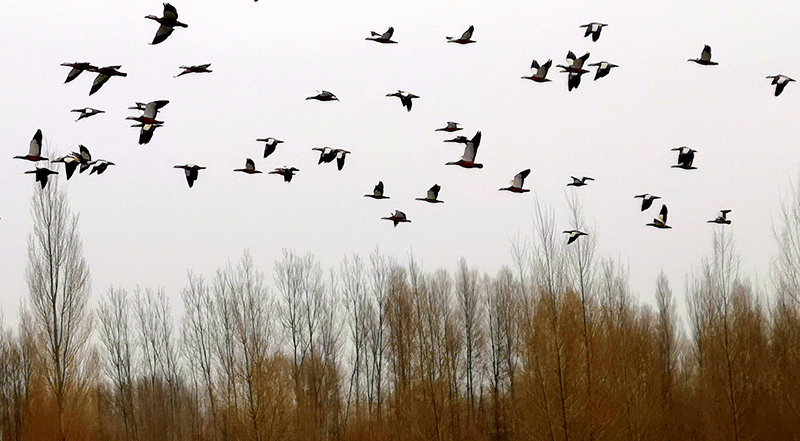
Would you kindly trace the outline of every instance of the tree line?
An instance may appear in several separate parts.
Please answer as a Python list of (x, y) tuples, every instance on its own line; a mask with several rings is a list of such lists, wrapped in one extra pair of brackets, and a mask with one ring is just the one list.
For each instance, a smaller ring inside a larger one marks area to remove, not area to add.
[[(685, 290), (686, 318), (678, 317), (676, 295), (663, 271), (656, 280), (655, 305), (643, 304), (630, 292), (627, 269), (616, 260), (599, 257), (594, 233), (566, 246), (551, 209), (537, 207), (533, 238), (512, 244), (510, 263), (491, 276), (461, 260), (455, 271), (425, 271), (412, 255), (403, 261), (376, 251), (367, 257), (347, 256), (335, 267), (326, 270), (314, 255), (285, 250), (268, 275), (255, 265), (249, 253), (206, 276), (190, 272), (181, 294), (183, 311), (172, 311), (164, 289), (110, 287), (95, 307), (89, 303), (89, 269), (82, 255), (77, 215), (70, 212), (65, 193), (54, 183), (32, 196), (33, 231), (30, 235), (26, 279), (29, 289), (16, 330), (3, 325), (0, 334), (0, 440), (238, 441), (511, 440), (800, 440), (800, 196), (785, 203), (775, 235), (780, 244), (769, 290), (754, 285), (742, 274), (733, 236), (721, 226), (715, 230), (709, 255), (688, 275)], [(579, 201), (570, 199), (573, 227), (585, 230)]]

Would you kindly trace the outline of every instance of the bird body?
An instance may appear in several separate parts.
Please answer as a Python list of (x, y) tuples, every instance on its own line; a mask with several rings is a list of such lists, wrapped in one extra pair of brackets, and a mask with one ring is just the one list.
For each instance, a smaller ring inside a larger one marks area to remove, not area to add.
[(610, 72), (611, 68), (619, 67), (620, 66), (605, 61), (589, 64), (589, 66), (596, 66), (597, 68), (596, 73), (594, 79), (595, 81), (603, 77), (607, 76)]
[(89, 96), (95, 93), (113, 76), (119, 76), (126, 77), (128, 73), (120, 72), (118, 69), (122, 67), (119, 65), (114, 66), (108, 66), (100, 68), (90, 66), (87, 70), (94, 72), (98, 74), (94, 81), (90, 91)]
[(410, 111), (412, 107), (412, 98), (419, 98), (419, 96), (410, 93), (402, 90), (398, 90), (397, 92), (390, 94), (385, 95), (388, 97), (397, 97), (401, 99), (401, 104), (407, 108), (407, 111), (411, 112)]
[(583, 70), (583, 66), (590, 56), (589, 51), (580, 57), (576, 57), (572, 51), (568, 51), (566, 58), (568, 65), (558, 65), (555, 67), (559, 67), (568, 72), (583, 73), (588, 72)]
[(572, 229), (574, 230), (567, 230), (562, 232), (568, 234), (569, 234), (568, 240), (567, 243), (568, 245), (572, 243), (577, 240), (579, 236), (585, 235), (589, 235), (586, 233), (578, 230)]
[(458, 161), (445, 163), (448, 165), (457, 165), (466, 168), (483, 168), (483, 164), (475, 163), (475, 159), (481, 139), (481, 133), (479, 130), (472, 139), (466, 142), (465, 150), (463, 156)]
[(703, 50), (701, 53), (701, 57), (696, 59), (689, 59), (686, 61), (691, 61), (701, 65), (718, 65), (718, 63), (711, 60), (711, 48), (709, 45), (705, 45)]
[(194, 183), (198, 177), (198, 171), (206, 168), (206, 167), (193, 164), (187, 164), (183, 165), (175, 165), (174, 168), (179, 168), (184, 169), (186, 178), (189, 188), (192, 188)]
[(256, 171), (255, 165), (253, 160), (249, 158), (246, 158), (246, 164), (245, 168), (241, 169), (234, 169), (234, 171), (243, 172), (249, 174), (255, 174), (262, 173), (261, 171), (257, 170)]
[(338, 101), (338, 99), (334, 94), (330, 92), (325, 90), (318, 91), (318, 94), (314, 96), (308, 97), (307, 96), (306, 100), (310, 100), (312, 99), (320, 101), (334, 101), (334, 100)]
[(584, 186), (589, 184), (585, 181), (593, 181), (594, 179), (590, 177), (579, 177), (571, 176), (572, 182), (567, 184), (567, 186), (572, 186), (579, 187)]
[(292, 167), (288, 168), (283, 166), (282, 168), (277, 168), (274, 170), (269, 172), (268, 174), (277, 174), (283, 176), (285, 183), (291, 182), (293, 176), (295, 172), (299, 171), (299, 169)]
[(35, 168), (37, 169), (24, 172), (26, 174), (35, 174), (35, 180), (40, 183), (42, 190), (46, 187), (48, 180), (48, 176), (52, 174), (58, 174), (58, 172), (43, 167), (41, 168)]
[(394, 31), (394, 27), (389, 27), (385, 33), (381, 34), (377, 33), (378, 32), (371, 31), (371, 37), (367, 37), (366, 40), (377, 41), (375, 42), (386, 44), (395, 44), (398, 42), (391, 40)]
[(96, 172), (98, 175), (102, 174), (106, 171), (107, 167), (111, 165), (115, 165), (115, 163), (109, 161), (103, 160), (96, 160), (91, 163), (95, 165), (94, 166), (90, 172), (90, 175)]
[(196, 65), (186, 66), (182, 66), (178, 67), (183, 71), (174, 77), (176, 78), (190, 73), (210, 73), (214, 71), (207, 69), (211, 66), (210, 62), (209, 64)]
[(462, 130), (462, 129), (457, 122), (448, 121), (446, 127), (434, 129), (436, 131), (453, 132)]
[(396, 227), (399, 223), (404, 222), (411, 222), (411, 221), (407, 219), (406, 214), (398, 210), (395, 210), (395, 213), (389, 217), (383, 217), (382, 219), (386, 220), (390, 220), (394, 223), (394, 227)]
[(522, 79), (529, 79), (535, 82), (543, 83), (544, 82), (549, 82), (552, 81), (546, 78), (548, 71), (552, 64), (552, 60), (548, 60), (547, 62), (540, 66), (538, 62), (534, 59), (531, 64), (532, 76), (523, 76)]
[(694, 156), (697, 151), (685, 146), (670, 149), (673, 151), (679, 151), (678, 164), (670, 166), (673, 168), (680, 168), (688, 170), (692, 170), (697, 168), (692, 166), (693, 162)]
[(727, 213), (731, 212), (730, 208), (725, 210), (721, 210), (720, 213), (715, 219), (707, 221), (708, 223), (725, 224), (731, 224), (731, 221), (726, 217)]
[(14, 159), (23, 159), (34, 162), (45, 160), (49, 159), (48, 158), (40, 156), (41, 152), (43, 134), (39, 128), (30, 142), (28, 154), (23, 156), (15, 156)]
[(265, 138), (258, 139), (255, 141), (261, 142), (265, 142), (264, 158), (266, 158), (273, 153), (276, 149), (277, 145), (284, 142), (275, 138), (269, 137)]
[(168, 3), (164, 3), (163, 16), (158, 17), (152, 14), (144, 17), (158, 22), (160, 25), (155, 35), (153, 41), (149, 44), (153, 45), (161, 43), (171, 35), (175, 27), (179, 27), (188, 28), (187, 24), (178, 21), (178, 14), (175, 7)]
[(593, 22), (588, 24), (583, 25), (579, 26), (582, 28), (586, 28), (586, 31), (584, 37), (592, 36), (592, 39), (595, 43), (599, 39), (601, 31), (604, 27), (609, 25), (597, 22)]
[(662, 208), (661, 208), (659, 216), (652, 221), (654, 222), (646, 224), (646, 226), (652, 226), (656, 228), (663, 229), (669, 229), (673, 227), (667, 225), (667, 217), (668, 211), (666, 205), (662, 204)]
[(445, 201), (438, 200), (438, 194), (441, 188), (438, 184), (434, 184), (428, 191), (425, 198), (415, 198), (415, 200), (423, 201), (431, 203), (442, 203)]
[(146, 103), (136, 102), (135, 106), (128, 109), (142, 110), (143, 114), (137, 117), (127, 117), (126, 119), (136, 121), (140, 123), (130, 126), (140, 128), (139, 145), (148, 144), (152, 138), (156, 128), (163, 126), (163, 122), (156, 119), (160, 109), (169, 104), (169, 100), (156, 100)]
[(518, 173), (511, 182), (511, 186), (502, 188), (498, 190), (505, 190), (516, 193), (521, 193), (528, 192), (531, 190), (522, 188), (523, 187), (525, 178), (529, 175), (531, 171), (529, 168)]
[(472, 35), (474, 31), (474, 26), (470, 25), (468, 29), (463, 33), (461, 37), (457, 38), (451, 37), (446, 37), (447, 42), (450, 43), (467, 44), (476, 42), (472, 39)]
[(372, 194), (365, 194), (364, 197), (367, 197), (375, 199), (388, 199), (389, 197), (384, 195), (384, 185), (382, 181), (379, 181), (375, 186)]
[(82, 119), (102, 113), (105, 113), (105, 111), (88, 107), (80, 109), (72, 109), (71, 112), (80, 112), (79, 118), (75, 120), (76, 122)]
[(442, 142), (446, 142), (459, 143), (465, 144), (469, 143), (470, 139), (464, 136), (460, 135), (452, 139), (445, 140)]
[(76, 78), (84, 71), (98, 68), (87, 62), (77, 62), (75, 63), (62, 63), (61, 66), (71, 67), (72, 68), (68, 74), (64, 83), (70, 82)]
[(768, 79), (772, 79), (771, 85), (775, 85), (776, 87), (774, 93), (776, 97), (780, 95), (783, 91), (786, 86), (790, 82), (794, 82), (795, 80), (785, 75), (780, 74), (776, 75), (767, 76)]
[(57, 163), (64, 163), (66, 172), (67, 180), (69, 180), (74, 172), (77, 168), (80, 162), (80, 160), (77, 155), (73, 151), (73, 153), (58, 158), (50, 162)]
[(660, 199), (660, 197), (647, 193), (643, 194), (634, 196), (636, 198), (642, 198), (641, 211), (644, 211), (651, 207), (655, 199)]

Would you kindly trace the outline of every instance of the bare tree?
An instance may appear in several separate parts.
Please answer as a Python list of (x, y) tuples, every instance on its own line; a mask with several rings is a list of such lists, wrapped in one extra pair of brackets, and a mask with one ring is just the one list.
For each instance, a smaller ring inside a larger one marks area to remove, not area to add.
[(459, 316), (462, 328), (465, 352), (464, 356), (467, 400), (470, 417), (476, 406), (476, 387), (480, 388), (480, 384), (476, 384), (478, 365), (482, 360), (485, 337), (483, 326), (484, 306), (478, 284), (478, 272), (474, 269), (470, 270), (467, 265), (466, 260), (462, 258), (459, 263), (458, 270), (456, 274), (456, 292), (459, 308)]
[(57, 180), (53, 180), (43, 190), (35, 187), (30, 210), (34, 221), (33, 231), (28, 240), (28, 265), (26, 271), (26, 279), (29, 290), (32, 315), (35, 321), (35, 334), (42, 339), (40, 355), (44, 375), (56, 404), (58, 435), (62, 441), (66, 436), (65, 408), (77, 385), (82, 383), (82, 356), (92, 327), (92, 316), (88, 304), (90, 289), (89, 269), (82, 255), (82, 244), (78, 230), (78, 215), (72, 213), (67, 202), (66, 193), (60, 189)]

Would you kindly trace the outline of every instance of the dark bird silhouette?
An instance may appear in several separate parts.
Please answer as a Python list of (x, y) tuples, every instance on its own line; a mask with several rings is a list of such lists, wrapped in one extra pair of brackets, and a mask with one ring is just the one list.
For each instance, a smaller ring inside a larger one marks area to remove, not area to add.
[(75, 120), (76, 122), (82, 119), (102, 113), (105, 113), (105, 111), (88, 107), (80, 109), (74, 109), (70, 112), (78, 112), (80, 113), (79, 117)]
[(772, 79), (771, 85), (775, 85), (776, 87), (774, 93), (776, 97), (780, 95), (783, 91), (786, 86), (790, 82), (794, 82), (795, 80), (785, 75), (780, 74), (776, 75), (767, 76), (768, 79)]
[(320, 101), (334, 101), (334, 100), (338, 101), (338, 99), (334, 94), (330, 92), (325, 90), (318, 91), (318, 94), (314, 96), (308, 97), (307, 96), (306, 100), (312, 100), (312, 99)]
[(407, 111), (411, 112), (410, 111), (412, 107), (412, 99), (419, 98), (419, 96), (400, 90), (397, 91), (397, 92), (390, 94), (385, 95), (388, 97), (397, 97), (401, 99), (401, 104), (407, 108)]
[(156, 128), (163, 127), (163, 124), (147, 124), (142, 123), (138, 124), (131, 125), (131, 127), (140, 128), (140, 133), (138, 141), (139, 144), (142, 145), (149, 143), (152, 139)]
[(731, 210), (727, 209), (725, 210), (721, 210), (720, 213), (715, 219), (707, 221), (708, 223), (725, 224), (731, 224), (731, 221), (727, 219), (727, 213), (731, 212)]
[(210, 73), (214, 71), (207, 69), (211, 66), (210, 62), (209, 64), (196, 65), (186, 66), (182, 66), (178, 67), (183, 71), (174, 77), (176, 78), (190, 73)]
[(499, 188), (500, 191), (504, 190), (516, 193), (521, 193), (528, 192), (531, 190), (522, 188), (524, 184), (524, 181), (531, 171), (530, 169), (526, 169), (516, 174), (509, 187)]
[(453, 132), (462, 130), (462, 128), (458, 126), (460, 125), (460, 124), (456, 122), (448, 121), (446, 127), (434, 129), (436, 131)]
[(587, 180), (589, 181), (593, 181), (594, 179), (590, 177), (580, 177), (571, 176), (571, 178), (573, 182), (567, 184), (567, 186), (572, 186), (579, 187), (583, 186), (588, 185)]
[(246, 164), (245, 168), (241, 169), (234, 169), (234, 171), (243, 172), (249, 174), (255, 174), (262, 173), (261, 171), (257, 170), (256, 171), (255, 165), (253, 160), (249, 158), (246, 158)]
[(552, 64), (552, 60), (548, 60), (547, 62), (540, 66), (538, 62), (534, 59), (531, 64), (532, 76), (524, 76), (520, 78), (524, 79), (528, 79), (540, 83), (552, 81), (546, 78), (546, 77), (550, 68)]
[(481, 139), (481, 133), (479, 130), (474, 137), (466, 143), (464, 154), (462, 156), (458, 161), (445, 163), (448, 165), (457, 165), (466, 168), (483, 168), (483, 164), (475, 163), (475, 159)]
[(372, 194), (365, 194), (364, 197), (367, 197), (375, 199), (388, 199), (389, 197), (384, 195), (384, 185), (382, 181), (379, 181), (377, 185), (375, 185), (374, 189)]
[(188, 28), (187, 24), (178, 21), (178, 14), (175, 7), (168, 3), (164, 3), (163, 15), (161, 18), (154, 15), (148, 15), (144, 17), (158, 22), (160, 25), (155, 35), (153, 41), (149, 44), (153, 45), (161, 43), (171, 35), (175, 27), (179, 27)]
[(95, 93), (113, 76), (119, 76), (126, 77), (128, 73), (120, 72), (118, 69), (122, 67), (119, 65), (114, 66), (108, 66), (100, 68), (90, 66), (87, 70), (94, 72), (98, 74), (94, 81), (90, 91), (89, 96)]
[(711, 60), (711, 48), (709, 45), (705, 45), (700, 57), (696, 59), (689, 59), (686, 61), (692, 61), (698, 64), (703, 65), (718, 65), (718, 63)]
[(77, 62), (75, 63), (62, 63), (61, 66), (71, 67), (72, 68), (65, 79), (64, 83), (70, 82), (76, 78), (84, 71), (98, 68), (87, 62)]
[(580, 71), (570, 71), (562, 70), (561, 73), (568, 73), (568, 91), (572, 91), (572, 90), (577, 88), (580, 84), (582, 75), (589, 72), (586, 70), (581, 69)]
[(568, 245), (572, 243), (577, 240), (580, 236), (589, 234), (582, 232), (578, 230), (565, 230), (567, 231), (563, 231), (563, 233), (569, 234), (568, 240), (567, 243)]
[(74, 172), (77, 168), (80, 162), (80, 160), (74, 152), (70, 154), (63, 156), (51, 161), (53, 163), (64, 163), (66, 172), (67, 180), (69, 180)]
[(275, 170), (269, 172), (268, 174), (277, 174), (283, 176), (285, 183), (291, 182), (293, 176), (295, 172), (300, 170), (294, 167), (289, 168), (284, 167), (280, 168), (276, 168)]
[(460, 38), (446, 37), (447, 42), (451, 43), (466, 44), (473, 43), (476, 41), (472, 39), (472, 35), (474, 31), (474, 26), (470, 25), (468, 29), (464, 32)]
[(585, 73), (587, 72), (582, 69), (584, 64), (588, 59), (591, 53), (587, 52), (582, 56), (578, 58), (572, 51), (568, 51), (566, 58), (568, 65), (558, 65), (555, 67), (559, 67), (568, 72)]
[(179, 168), (184, 170), (186, 178), (189, 188), (193, 187), (194, 183), (197, 179), (199, 170), (206, 169), (206, 167), (201, 166), (193, 164), (186, 164), (184, 165), (175, 165), (174, 168)]
[(377, 41), (375, 42), (386, 44), (395, 44), (398, 42), (391, 40), (394, 31), (394, 27), (389, 27), (385, 33), (381, 34), (377, 33), (378, 32), (371, 31), (371, 37), (367, 37), (366, 40)]
[(45, 160), (49, 159), (48, 158), (40, 156), (42, 145), (42, 140), (43, 136), (41, 130), (39, 128), (30, 142), (28, 154), (24, 156), (15, 156), (14, 159), (23, 159), (34, 162)]
[(415, 200), (423, 201), (431, 203), (441, 203), (445, 202), (438, 199), (438, 194), (441, 188), (438, 184), (434, 184), (428, 191), (425, 198), (415, 198)]
[(277, 145), (284, 142), (275, 138), (269, 137), (265, 138), (258, 139), (255, 141), (261, 142), (265, 142), (264, 158), (266, 158), (273, 153), (276, 149)]
[(683, 146), (670, 149), (673, 151), (679, 151), (678, 164), (670, 166), (673, 168), (680, 168), (688, 170), (692, 170), (697, 168), (692, 166), (696, 150)]
[(90, 175), (96, 172), (99, 175), (103, 174), (106, 170), (108, 166), (113, 165), (117, 165), (114, 163), (109, 161), (103, 160), (98, 160), (91, 162), (94, 166), (89, 173)]
[(407, 219), (406, 214), (398, 210), (395, 210), (395, 213), (389, 217), (383, 217), (382, 219), (386, 220), (390, 220), (394, 223), (394, 227), (396, 227), (399, 223), (404, 222), (411, 222), (411, 221)]
[(58, 174), (58, 172), (43, 167), (41, 168), (35, 168), (37, 169), (24, 172), (26, 174), (35, 174), (35, 180), (40, 183), (42, 190), (46, 187), (48, 180), (48, 176), (52, 174)]
[(646, 224), (646, 226), (652, 226), (661, 229), (669, 229), (673, 227), (667, 225), (667, 217), (668, 211), (666, 205), (662, 204), (662, 208), (661, 208), (659, 216), (652, 221), (654, 222)]
[(643, 194), (634, 196), (636, 198), (642, 198), (641, 211), (644, 211), (651, 207), (655, 199), (660, 199), (660, 197), (647, 193)]
[(460, 143), (465, 144), (469, 143), (470, 139), (464, 136), (460, 135), (454, 138), (442, 141), (445, 142)]
[(610, 72), (611, 68), (619, 67), (620, 66), (605, 61), (589, 64), (589, 66), (596, 66), (597, 68), (596, 73), (594, 79), (595, 81), (603, 77), (607, 76)]
[(74, 155), (80, 167), (79, 173), (82, 173), (88, 169), (93, 163), (91, 154), (87, 147), (83, 145), (79, 145), (79, 152), (72, 152), (72, 155)]
[(584, 37), (592, 36), (592, 39), (595, 43), (599, 39), (601, 31), (604, 27), (609, 25), (597, 22), (593, 22), (588, 24), (583, 25), (579, 26), (582, 28), (586, 28), (586, 31)]

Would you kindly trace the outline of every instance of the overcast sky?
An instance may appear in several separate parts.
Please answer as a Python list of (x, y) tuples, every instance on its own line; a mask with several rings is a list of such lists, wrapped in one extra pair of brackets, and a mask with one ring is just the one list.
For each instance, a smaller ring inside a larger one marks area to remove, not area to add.
[[(405, 262), (411, 251), (427, 270), (454, 269), (460, 257), (490, 275), (510, 261), (510, 242), (531, 237), (536, 199), (555, 210), (560, 229), (570, 229), (566, 193), (578, 191), (588, 224), (596, 230), (600, 257), (612, 256), (630, 267), (632, 289), (645, 301), (651, 301), (658, 272), (664, 268), (677, 294), (683, 294), (685, 275), (708, 253), (714, 227), (705, 222), (727, 208), (745, 273), (765, 279), (776, 248), (771, 229), (782, 199), (798, 176), (800, 84), (790, 84), (777, 99), (766, 76), (782, 73), (799, 79), (797, 2), (593, 1), (549, 2), (511, 1), (320, 1), (173, 0), (186, 29), (180, 27), (162, 44), (149, 46), (159, 25), (143, 16), (163, 14), (161, 1), (47, 1), (7, 3), (3, 9), (0, 126), (0, 301), (9, 316), (28, 292), (24, 279), (33, 177), (22, 173), (34, 165), (11, 157), (26, 154), (30, 138), (41, 127), (46, 144), (63, 155), (85, 144), (95, 157), (116, 162), (102, 175), (58, 176), (77, 214), (95, 300), (112, 285), (128, 288), (161, 286), (176, 300), (190, 270), (209, 277), (229, 259), (238, 260), (246, 247), (271, 281), (272, 267), (284, 247), (315, 254), (325, 267), (337, 266), (345, 254), (367, 255), (376, 248)], [(545, 85), (523, 80), (533, 59), (562, 64), (568, 50), (622, 66), (596, 82), (587, 74), (578, 89), (568, 93), (565, 75), (552, 68)], [(451, 135), (433, 130), (449, 121), (460, 122), (465, 136), (484, 133), (477, 159), (483, 170), (444, 166), (464, 153), (460, 144), (441, 143)], [(170, 100), (158, 117), (165, 122), (148, 145), (138, 146), (138, 130), (129, 126), (134, 101)], [(87, 73), (64, 85), (68, 69), (59, 63), (80, 61), (102, 66), (120, 64), (127, 78), (113, 77), (95, 95), (87, 96), (95, 74)], [(647, 227), (661, 204), (642, 214), (635, 194), (657, 193), (669, 207), (669, 231)], [(320, 145), (350, 150), (344, 170), (317, 162)], [(681, 144), (698, 150), (694, 172), (670, 168)], [(498, 192), (517, 172), (531, 167), (526, 194)], [(206, 165), (191, 190), (176, 164)], [(580, 25), (594, 21), (608, 23), (597, 43), (585, 38)], [(381, 33), (393, 25), (396, 46), (364, 41), (371, 30)], [(175, 77), (180, 65), (210, 63), (213, 73)], [(704, 44), (710, 44), (719, 67), (700, 66), (686, 59), (699, 57)], [(419, 95), (410, 113), (388, 94), (400, 89)], [(463, 46), (446, 43), (445, 36), (458, 36), (472, 24), (477, 43)], [(256, 139), (270, 136), (286, 141), (268, 159)], [(283, 165), (301, 169), (290, 184), (266, 172)], [(391, 199), (378, 201), (362, 197), (381, 179)], [(108, 112), (77, 122), (71, 109), (88, 106)], [(434, 183), (441, 185), (440, 205), (417, 201)], [(402, 209), (413, 222), (397, 226), (379, 218)], [(571, 174), (596, 178), (587, 188), (567, 189)], [(340, 102), (307, 101), (320, 88), (336, 93)], [(262, 175), (233, 173), (251, 156)]]

